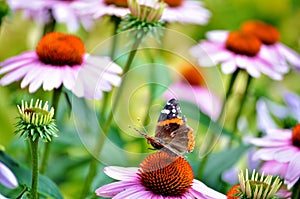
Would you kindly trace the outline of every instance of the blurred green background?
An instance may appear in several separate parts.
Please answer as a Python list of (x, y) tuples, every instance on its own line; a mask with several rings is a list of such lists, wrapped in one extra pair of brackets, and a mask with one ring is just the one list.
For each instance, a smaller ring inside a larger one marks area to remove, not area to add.
[[(242, 22), (249, 19), (258, 19), (274, 25), (281, 34), (281, 42), (300, 53), (300, 0), (204, 0), (204, 4), (213, 14), (207, 25), (203, 26), (183, 24), (168, 24), (168, 28), (179, 32), (196, 41), (205, 38), (205, 31), (220, 29), (237, 30)], [(58, 185), (65, 198), (77, 198), (81, 191), (83, 182), (86, 176), (90, 158), (89, 152), (79, 138), (84, 134), (78, 133), (74, 125), (74, 116), (69, 114), (69, 110), (65, 98), (61, 97), (57, 118), (57, 123), (60, 130), (59, 137), (54, 140), (47, 175)], [(0, 145), (4, 146), (7, 153), (21, 164), (29, 165), (28, 144), (21, 138), (17, 138), (13, 133), (17, 115), (16, 105), (23, 99), (38, 98), (46, 100), (51, 100), (52, 93), (40, 90), (33, 94), (28, 94), (28, 89), (20, 89), (20, 83), (14, 83), (6, 87), (0, 86)], [(144, 139), (139, 139), (135, 132), (124, 126), (131, 125), (141, 126), (136, 118), (145, 116), (147, 98), (149, 94), (146, 87), (141, 87), (132, 97), (128, 106), (120, 110), (118, 117), (122, 129), (112, 128), (108, 139), (113, 141), (118, 147), (136, 154), (131, 156), (124, 156), (110, 151), (107, 159), (112, 158), (111, 162), (123, 166), (137, 166), (144, 156), (135, 155), (140, 152), (144, 152), (147, 147)], [(21, 13), (11, 14), (2, 22), (0, 41), (0, 62), (24, 51), (34, 49), (42, 33), (42, 27), (31, 21), (23, 19)], [(280, 102), (282, 101), (280, 92), (283, 88), (291, 90), (300, 94), (299, 73), (293, 70), (285, 76), (283, 81), (275, 82), (266, 77), (254, 81), (252, 87), (252, 96), (247, 102), (249, 106), (244, 113), (249, 120), (250, 128), (255, 129), (255, 117), (250, 117), (255, 111), (255, 101), (257, 96), (266, 96)], [(108, 17), (97, 21), (91, 33), (80, 29), (76, 34), (82, 38), (86, 45), (88, 52), (94, 50), (98, 44), (107, 41), (111, 36), (113, 28)], [(150, 123), (144, 128), (153, 136), (155, 121), (162, 106), (157, 105), (150, 108)], [(100, 109), (101, 101), (85, 103), (79, 100), (77, 110), (89, 112), (88, 108), (93, 112)], [(98, 169), (99, 174), (93, 184), (93, 190), (102, 185), (113, 181), (102, 173), (103, 165), (100, 165)], [(165, 65), (179, 65), (182, 59), (164, 52), (160, 58)], [(127, 90), (137, 87), (143, 78), (148, 78), (145, 73), (137, 71), (138, 75), (132, 78)], [(204, 128), (197, 120), (189, 119), (190, 125), (200, 133)], [(179, 41), (175, 43), (165, 41), (164, 45), (173, 45), (165, 48), (181, 48), (185, 41)], [(135, 60), (134, 65), (145, 62), (145, 55), (141, 52)], [(199, 163), (197, 154), (192, 154), (189, 158), (193, 166)], [(202, 148), (199, 144), (203, 144), (203, 135), (198, 135), (196, 149)], [(65, 25), (59, 24), (57, 31), (66, 31)], [(222, 89), (214, 88), (215, 92), (220, 95), (224, 94)], [(157, 104), (163, 105), (164, 101), (160, 97), (156, 99)], [(93, 131), (97, 131), (96, 124), (88, 123)], [(189, 117), (190, 111), (183, 106), (183, 112)], [(228, 77), (221, 76), (225, 86), (227, 85)], [(107, 54), (109, 49), (101, 49), (103, 54)], [(121, 66), (126, 56), (118, 60)], [(226, 119), (225, 124), (230, 126), (230, 120)], [(228, 109), (235, 106), (232, 101)], [(215, 149), (221, 149), (222, 143)], [(219, 190), (224, 190), (224, 187), (218, 187)], [(125, 94), (124, 101), (128, 100)], [(204, 182), (209, 181), (203, 177)], [(121, 131), (129, 131), (125, 133)]]

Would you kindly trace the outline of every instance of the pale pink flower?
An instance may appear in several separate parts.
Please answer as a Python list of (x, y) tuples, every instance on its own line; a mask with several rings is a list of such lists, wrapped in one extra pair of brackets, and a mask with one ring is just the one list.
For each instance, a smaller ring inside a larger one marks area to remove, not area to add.
[(81, 23), (86, 30), (90, 29), (93, 25), (93, 19), (91, 15), (86, 14), (89, 10), (84, 11), (84, 7), (85, 8), (95, 4), (96, 0), (78, 0), (74, 1), (54, 0), (8, 0), (8, 4), (13, 11), (23, 10), (23, 15), (27, 18), (32, 18), (36, 21), (40, 23), (44, 24), (50, 21), (52, 15), (56, 22), (61, 23), (66, 23), (68, 29), (72, 32), (78, 31)]
[(101, 99), (103, 91), (110, 91), (113, 86), (118, 86), (122, 79), (118, 76), (123, 70), (108, 57), (93, 56), (85, 52), (85, 48), (83, 43), (77, 36), (54, 32), (52, 32), (43, 37), (38, 44), (36, 50), (25, 52), (19, 55), (8, 59), (1, 63), (0, 74), (5, 74), (0, 80), (0, 84), (4, 86), (16, 81), (22, 80), (21, 83), (21, 88), (29, 87), (29, 92), (31, 93), (36, 92), (41, 85), (44, 91), (49, 91), (62, 86), (62, 85), (79, 97), (84, 97), (90, 99)]
[[(160, 20), (172, 23), (175, 22), (185, 23), (198, 24), (202, 25), (207, 23), (211, 15), (210, 11), (205, 8), (204, 7), (202, 2), (191, 0), (184, 0), (177, 3), (173, 0), (171, 1), (164, 1), (167, 5)], [(113, 15), (121, 18), (130, 13), (129, 8), (128, 10), (126, 1), (115, 1), (111, 0), (107, 4), (105, 0), (99, 0), (97, 5), (94, 6), (94, 8), (90, 7), (90, 10), (94, 10), (94, 17), (99, 18), (103, 17), (105, 15)], [(143, 2), (142, 0), (137, 2)], [(83, 10), (88, 10), (87, 8)]]
[(300, 125), (298, 125), (292, 129), (294, 130), (284, 129), (270, 129), (266, 131), (266, 135), (261, 138), (253, 138), (250, 142), (255, 145), (261, 147), (261, 148), (257, 150), (253, 156), (254, 160), (262, 160), (267, 162), (263, 166), (262, 170), (271, 173), (279, 175), (284, 178), (284, 183), (287, 184), (289, 190), (298, 180), (300, 176), (300, 146), (299, 142), (300, 138)]
[(259, 39), (261, 40), (263, 44), (261, 48), (261, 54), (271, 62), (278, 65), (282, 66), (284, 69), (289, 64), (296, 68), (299, 72), (300, 70), (300, 55), (296, 52), (285, 45), (279, 42), (280, 36), (280, 35), (277, 29), (273, 26), (264, 22), (256, 20), (250, 20), (244, 22), (241, 27), (242, 31), (247, 32), (254, 35)]
[[(198, 198), (207, 199), (226, 199), (226, 196), (208, 187), (198, 180), (194, 179), (190, 165), (181, 157), (170, 156), (163, 152), (157, 152), (147, 157), (142, 163), (140, 168), (132, 167), (127, 168), (111, 166), (104, 168), (104, 171), (108, 176), (121, 181), (108, 184), (101, 187), (96, 190), (96, 194), (99, 196), (117, 199), (117, 198), (128, 199), (151, 198), (155, 198), (181, 199), (179, 198), (194, 199)], [(153, 178), (155, 178), (156, 183), (153, 183)], [(155, 162), (150, 162), (147, 160), (152, 160)], [(173, 184), (175, 180), (177, 184)], [(159, 182), (161, 186), (157, 186)]]
[(215, 66), (220, 62), (222, 71), (225, 74), (229, 74), (234, 72), (239, 68), (247, 71), (247, 73), (253, 77), (258, 78), (260, 77), (262, 73), (268, 76), (273, 79), (277, 80), (281, 80), (284, 73), (288, 72), (288, 66), (278, 66), (268, 61), (261, 52), (261, 41), (251, 34), (245, 33), (241, 31), (235, 31), (231, 32), (227, 31), (212, 31), (207, 33), (208, 40), (201, 41), (199, 44), (193, 47), (190, 52), (194, 57), (198, 59), (199, 65), (203, 67), (210, 67)]

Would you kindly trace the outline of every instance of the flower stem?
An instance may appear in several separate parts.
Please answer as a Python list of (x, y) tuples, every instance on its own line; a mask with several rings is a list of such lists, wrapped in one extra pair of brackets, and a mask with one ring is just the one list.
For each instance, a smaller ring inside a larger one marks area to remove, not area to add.
[[(113, 15), (110, 19), (114, 24), (113, 37), (112, 44), (110, 45), (112, 45), (110, 53), (110, 57), (113, 61), (115, 58), (116, 51), (117, 47), (118, 39), (117, 31), (118, 31), (121, 20), (121, 18)], [(108, 102), (110, 98), (110, 96), (112, 92), (106, 92), (105, 91), (104, 96), (102, 103), (102, 107), (101, 105), (102, 110), (100, 116), (100, 120), (103, 124), (105, 121), (105, 120), (107, 112), (108, 106)], [(101, 123), (100, 125), (102, 125)]]
[(49, 22), (48, 22), (44, 25), (43, 34), (44, 35), (45, 35), (50, 32), (53, 32), (55, 29), (56, 24), (56, 20), (54, 18), (52, 10), (49, 9), (48, 11), (49, 13)]
[(241, 98), (241, 100), (240, 105), (233, 124), (234, 124), (232, 132), (236, 134), (237, 135), (239, 134), (235, 133), (237, 129), (237, 124), (245, 103), (247, 95), (250, 85), (252, 78), (247, 72), (247, 81), (245, 89)]
[(292, 199), (299, 199), (300, 197), (300, 178), (295, 185), (294, 185), (292, 193)]
[[(46, 142), (45, 144), (43, 153), (42, 158), (40, 169), (40, 173), (45, 173), (47, 166), (48, 161), (52, 142)], [(54, 114), (56, 117), (56, 114), (58, 106), (59, 99), (61, 95), (62, 91), (62, 87), (57, 88), (59, 89), (54, 89), (52, 99), (52, 105), (54, 108)]]
[[(113, 114), (117, 107), (124, 89), (124, 87), (126, 80), (126, 74), (129, 70), (137, 51), (137, 49), (140, 44), (142, 40), (144, 35), (137, 38), (136, 39), (129, 54), (127, 61), (123, 70), (122, 77), (122, 82), (119, 88), (117, 89), (115, 99), (112, 105), (112, 107), (109, 113), (109, 115), (104, 125), (103, 130), (103, 135), (99, 138), (99, 142), (96, 147), (93, 153), (97, 156), (100, 154), (106, 139), (107, 135), (109, 132), (113, 117)], [(97, 159), (95, 158), (94, 157), (90, 165), (88, 174), (88, 178), (85, 183), (81, 197), (81, 198), (85, 198), (85, 196), (89, 193), (92, 182), (96, 173), (97, 165)]]
[[(204, 171), (207, 161), (209, 157), (209, 153), (210, 148), (213, 144), (213, 143), (216, 139), (216, 135), (213, 133), (209, 133), (208, 136), (206, 143), (207, 143), (206, 148), (204, 152), (205, 155), (202, 160), (199, 166), (197, 174), (197, 177), (200, 179)], [(228, 100), (232, 93), (233, 86), (236, 80), (238, 74), (240, 70), (238, 68), (231, 76), (229, 84), (225, 95), (225, 99), (223, 101), (220, 114), (217, 120), (219, 123), (224, 113), (226, 104)]]
[(39, 173), (38, 168), (38, 147), (39, 137), (37, 137), (34, 141), (32, 137), (30, 137), (31, 152), (32, 158), (32, 180), (31, 193), (31, 197), (32, 199), (36, 199), (38, 198), (38, 194), (37, 190), (38, 186), (38, 177)]
[(226, 92), (225, 99), (223, 101), (220, 114), (217, 121), (219, 122), (222, 117), (224, 113), (226, 104), (232, 92), (232, 89), (237, 76), (240, 70), (238, 68), (231, 76), (228, 88)]

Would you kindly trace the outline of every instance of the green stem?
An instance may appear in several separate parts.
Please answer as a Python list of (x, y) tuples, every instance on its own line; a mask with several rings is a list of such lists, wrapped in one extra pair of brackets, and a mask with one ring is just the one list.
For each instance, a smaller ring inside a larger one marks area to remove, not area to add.
[(233, 86), (237, 76), (240, 70), (238, 68), (231, 76), (228, 88), (225, 95), (225, 99), (223, 101), (220, 114), (217, 121), (219, 122), (221, 119), (224, 113), (226, 104), (232, 92)]
[(245, 103), (247, 95), (250, 85), (252, 78), (247, 72), (247, 81), (245, 89), (242, 96), (240, 105), (233, 124), (234, 125), (233, 128), (232, 132), (236, 134), (237, 136), (238, 134), (239, 133), (235, 133), (237, 129), (237, 124)]
[[(207, 139), (206, 143), (207, 143), (205, 151), (204, 149), (204, 154), (206, 154), (203, 158), (199, 166), (197, 174), (198, 179), (200, 179), (204, 171), (207, 161), (209, 157), (209, 150), (213, 143), (216, 139), (216, 135), (213, 133), (209, 133)], [(229, 84), (225, 95), (225, 99), (223, 101), (220, 114), (217, 120), (219, 122), (221, 119), (224, 113), (226, 104), (228, 100), (232, 93), (233, 86), (236, 80), (238, 74), (240, 70), (238, 68), (231, 76)]]
[(300, 197), (300, 181), (299, 179), (295, 185), (294, 185), (292, 193), (292, 199), (299, 199)]
[[(150, 96), (148, 101), (146, 114), (143, 121), (143, 126), (147, 126), (149, 122), (150, 118), (149, 117), (149, 112), (151, 107), (153, 103), (154, 96), (152, 95), (155, 93), (156, 87), (155, 85), (150, 85), (149, 87), (148, 85), (149, 91)], [(154, 63), (154, 58), (151, 53), (150, 50), (145, 50), (146, 56), (147, 57), (149, 58), (150, 63)], [(149, 80), (150, 82), (155, 78), (155, 74), (154, 69), (153, 67), (150, 67)]]
[[(115, 59), (116, 49), (117, 49), (118, 37), (117, 33), (121, 20), (121, 18), (113, 15), (110, 19), (114, 24), (113, 35), (112, 45), (110, 53), (110, 57), (113, 61)], [(105, 91), (104, 96), (102, 103), (102, 107), (101, 105), (102, 110), (100, 116), (101, 126), (105, 121), (106, 116), (108, 109), (108, 104), (112, 91), (108, 93), (106, 93)]]
[(117, 47), (118, 39), (117, 31), (118, 31), (121, 20), (121, 18), (113, 15), (112, 17), (111, 15), (111, 20), (114, 24), (113, 37), (112, 45), (110, 55), (111, 59), (114, 60)]
[(49, 22), (44, 25), (43, 34), (44, 35), (45, 35), (50, 32), (53, 32), (55, 29), (56, 24), (56, 20), (55, 20), (51, 9), (48, 10), (50, 17), (50, 18)]
[[(126, 80), (126, 74), (129, 70), (137, 51), (137, 49), (140, 44), (142, 40), (144, 35), (139, 37), (135, 40), (135, 41), (133, 45), (123, 71), (122, 76), (122, 82), (119, 88), (117, 89), (115, 99), (112, 105), (112, 109), (110, 110), (109, 115), (104, 126), (103, 131), (103, 135), (100, 136), (99, 141), (93, 153), (97, 156), (100, 154), (106, 139), (107, 135), (109, 132), (113, 117), (113, 114), (117, 108), (119, 101), (124, 89), (124, 87)], [(90, 166), (88, 173), (88, 178), (85, 183), (81, 197), (81, 198), (85, 198), (85, 196), (89, 193), (90, 189), (90, 187), (95, 176), (97, 168), (97, 160), (98, 159), (94, 158), (91, 163)]]
[(33, 138), (31, 136), (30, 139), (31, 150), (32, 160), (32, 180), (31, 193), (31, 197), (32, 199), (36, 199), (38, 198), (38, 194), (37, 190), (38, 186), (38, 177), (39, 173), (38, 168), (38, 145), (39, 137), (37, 137), (33, 142)]
[[(43, 153), (42, 158), (40, 169), (40, 173), (45, 173), (47, 166), (48, 161), (52, 142), (46, 142), (45, 144)], [(54, 89), (52, 99), (52, 105), (54, 108), (54, 115), (56, 116), (58, 105), (59, 99), (61, 95), (62, 91), (62, 87), (57, 88), (59, 89)]]

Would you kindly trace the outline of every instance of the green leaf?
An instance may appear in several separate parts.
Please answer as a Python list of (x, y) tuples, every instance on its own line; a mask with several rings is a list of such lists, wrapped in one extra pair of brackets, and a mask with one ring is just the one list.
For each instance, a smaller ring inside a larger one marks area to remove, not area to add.
[(235, 148), (228, 149), (218, 153), (214, 153), (209, 156), (204, 171), (203, 175), (201, 178), (205, 183), (205, 184), (218, 190), (220, 190), (222, 185), (221, 180), (221, 176), (223, 172), (233, 167), (247, 150), (249, 149), (249, 146), (243, 145), (241, 145)]
[(210, 131), (218, 135), (220, 134), (228, 136), (231, 139), (237, 140), (238, 138), (233, 133), (229, 131), (219, 124), (211, 119), (211, 118), (200, 110), (197, 105), (194, 104), (186, 101), (180, 101), (182, 112), (189, 118), (193, 119), (197, 121), (201, 124), (208, 128), (209, 128)]
[[(4, 163), (8, 168), (10, 168), (13, 173), (14, 173), (18, 180), (19, 185), (24, 185), (27, 187), (31, 187), (31, 170), (24, 167), (20, 165), (5, 153), (2, 151), (0, 151), (0, 161)], [(43, 195), (43, 196), (55, 199), (63, 199), (63, 197), (55, 183), (45, 176), (41, 175), (39, 175), (38, 190), (39, 194)]]
[[(169, 68), (158, 64), (153, 64), (153, 65), (149, 67), (149, 71), (148, 73), (150, 77), (149, 79), (149, 83), (151, 98), (150, 100), (154, 100), (158, 98), (168, 89), (172, 82), (172, 79), (170, 73)], [(148, 57), (152, 55), (149, 52)], [(152, 57), (150, 57), (150, 59), (155, 59)]]

